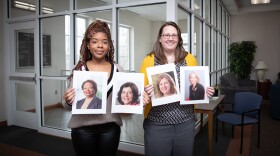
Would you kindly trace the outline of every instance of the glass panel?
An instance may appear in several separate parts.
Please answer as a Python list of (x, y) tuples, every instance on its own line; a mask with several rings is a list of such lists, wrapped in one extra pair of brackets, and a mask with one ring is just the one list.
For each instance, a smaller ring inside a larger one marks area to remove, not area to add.
[(217, 19), (216, 21), (217, 17), (217, 10), (216, 12), (217, 6), (217, 0), (213, 0), (212, 2), (214, 3), (212, 3), (213, 9), (213, 22), (212, 23), (215, 27), (217, 24), (216, 23)]
[(27, 84), (19, 83), (15, 83), (16, 97), (16, 110), (19, 111), (29, 112), (34, 113), (36, 112), (35, 103), (35, 85), (33, 84)]
[(179, 0), (179, 2), (182, 6), (190, 8), (190, 0)]
[(221, 59), (221, 34), (218, 33), (217, 36), (217, 70), (221, 69), (221, 62), (222, 64)]
[(70, 45), (69, 40), (69, 36), (70, 32), (66, 32), (65, 28), (66, 26), (70, 29), (70, 25), (65, 25), (66, 23), (65, 16), (56, 16), (58, 17), (46, 18), (41, 20), (41, 36), (43, 43), (41, 43), (42, 47), (41, 52), (42, 56), (41, 61), (41, 65), (42, 75), (55, 76), (62, 76), (63, 73), (67, 70), (71, 70), (70, 68), (70, 64), (66, 64), (66, 60), (70, 60), (69, 55), (69, 51), (65, 51), (70, 49), (65, 47)]
[(79, 14), (78, 13), (75, 17), (76, 21), (76, 27), (75, 48), (75, 62), (77, 63), (79, 59), (80, 55), (80, 48), (82, 41), (85, 32), (87, 27), (94, 21), (98, 20), (106, 21), (110, 28), (111, 28), (112, 16), (112, 11), (110, 10), (103, 10), (105, 11), (91, 12)]
[(222, 26), (222, 32), (225, 33), (226, 33), (226, 26), (225, 28), (226, 22), (226, 12), (224, 11), (222, 11), (222, 20), (221, 18)]
[(200, 15), (202, 15), (202, 9), (201, 0), (194, 0), (194, 5), (193, 9), (194, 7), (194, 12)]
[[(131, 7), (123, 8), (119, 9), (119, 31), (123, 28), (129, 28), (129, 36), (123, 36), (119, 34), (119, 39), (118, 46), (119, 48), (117, 53), (119, 60), (119, 64), (125, 67), (125, 69), (137, 72), (140, 68), (143, 58), (151, 51), (157, 36), (158, 31), (160, 27), (166, 19), (166, 14), (165, 12), (166, 8), (166, 4), (159, 4), (155, 5), (149, 5), (145, 6)], [(122, 41), (129, 39), (130, 44), (129, 47), (129, 53), (123, 53), (120, 48), (123, 48)], [(126, 59), (120, 59), (120, 58), (126, 57)], [(125, 62), (128, 59), (130, 63)], [(126, 66), (130, 65), (129, 68)]]
[[(119, 31), (122, 27), (126, 28), (130, 28), (131, 33), (130, 34), (130, 51), (127, 57), (133, 57), (128, 60), (134, 60), (130, 62), (130, 70), (134, 70), (137, 72), (139, 71), (143, 58), (151, 51), (156, 40), (157, 34), (160, 27), (166, 20), (166, 4), (158, 4), (156, 5), (152, 5), (133, 7), (122, 8), (118, 10), (119, 14), (119, 26), (118, 24)], [(130, 115), (126, 117), (123, 117), (123, 123), (121, 137), (121, 142), (127, 142), (142, 145), (144, 144), (143, 119), (143, 114), (137, 115)], [(119, 34), (119, 40), (127, 38)], [(122, 59), (119, 59), (121, 65), (125, 65)], [(120, 56), (122, 52), (118, 51), (117, 55)], [(120, 42), (118, 42), (118, 46), (120, 46)]]
[(17, 72), (30, 73), (34, 73), (34, 29), (25, 29), (27, 30), (22, 30), (16, 31), (16, 57), (11, 59), (16, 59), (16, 67), (15, 71)]
[(220, 3), (218, 6), (217, 13), (217, 26), (219, 30), (221, 30), (221, 26), (222, 18), (221, 17), (222, 11)]
[(229, 31), (229, 18), (230, 18), (228, 14), (226, 17), (226, 34), (228, 37), (230, 32)]
[(76, 5), (77, 7), (75, 8), (80, 9), (87, 8), (96, 7), (110, 5), (112, 4), (112, 0), (76, 0)]
[(36, 0), (24, 0), (22, 1), (10, 0), (11, 2), (11, 15), (9, 16), (14, 17), (19, 17), (31, 15), (35, 15), (36, 5)]
[(194, 50), (192, 54), (194, 55), (197, 61), (198, 65), (202, 65), (201, 58), (202, 57), (201, 52), (201, 42), (202, 44), (201, 39), (201, 21), (199, 19), (195, 18), (194, 23)]
[(210, 66), (210, 56), (211, 52), (210, 39), (210, 31), (211, 31), (209, 26), (207, 25), (206, 24), (205, 31), (205, 55), (204, 60), (205, 64), (203, 65), (208, 66)]
[(131, 54), (133, 52), (129, 52), (131, 51), (130, 44), (131, 34), (132, 30), (131, 27), (120, 25), (119, 26), (119, 32), (118, 39), (119, 37), (118, 44), (119, 44), (118, 49), (118, 63), (121, 64), (125, 71), (126, 70), (131, 70), (130, 64)]
[(179, 8), (178, 11), (178, 24), (181, 30), (181, 34), (183, 41), (183, 46), (185, 50), (189, 52), (190, 50), (189, 43), (190, 39), (189, 41), (190, 36), (188, 30), (189, 32), (189, 15), (190, 17), (189, 13)]
[(211, 3), (210, 5), (211, 1), (209, 0), (205, 0), (205, 18), (207, 22), (210, 22), (211, 21), (210, 16), (211, 18), (210, 14), (211, 16)]
[(64, 93), (67, 88), (67, 81), (59, 80), (46, 80), (46, 79), (42, 81), (42, 90), (41, 88), (42, 96), (42, 105), (44, 109), (43, 110), (43, 125), (46, 126), (60, 129), (65, 130), (70, 130), (67, 126), (71, 116), (71, 111), (63, 108), (61, 103), (61, 99), (63, 99), (63, 97)]
[(222, 63), (222, 68), (226, 68), (226, 61), (227, 63), (226, 58), (226, 38), (224, 35), (222, 38), (222, 61), (221, 59)]
[(217, 68), (217, 41), (216, 37), (217, 35), (217, 31), (214, 30), (213, 35), (213, 48), (212, 59), (210, 60), (213, 60), (212, 65), (212, 71), (216, 71), (217, 70), (216, 66)]
[(56, 0), (41, 0), (41, 8), (42, 14), (46, 14), (59, 12), (64, 11), (69, 11), (70, 9), (70, 0), (59, 0), (59, 3), (64, 5), (58, 5), (58, 1)]

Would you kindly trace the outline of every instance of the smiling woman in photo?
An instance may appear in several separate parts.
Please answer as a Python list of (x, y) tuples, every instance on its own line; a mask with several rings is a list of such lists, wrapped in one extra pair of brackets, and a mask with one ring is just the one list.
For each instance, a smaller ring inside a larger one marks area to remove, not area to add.
[(86, 97), (78, 101), (77, 102), (76, 108), (79, 109), (101, 109), (102, 104), (102, 100), (98, 97), (96, 96), (97, 90), (97, 85), (95, 81), (91, 80), (87, 80), (83, 82), (82, 87), (83, 92), (85, 96)]
[(189, 100), (203, 100), (205, 95), (205, 90), (203, 86), (199, 82), (201, 81), (199, 81), (200, 79), (198, 73), (194, 72), (193, 72), (189, 74), (189, 79), (190, 83), (189, 90)]
[(118, 94), (117, 100), (119, 104), (124, 105), (140, 105), (139, 96), (140, 95), (139, 91), (137, 87), (134, 83), (130, 82), (127, 82), (125, 83), (121, 86), (119, 91)]
[(169, 96), (173, 95), (177, 93), (177, 91), (175, 83), (173, 79), (170, 75), (166, 73), (163, 73), (159, 75), (157, 79), (156, 86), (157, 92), (157, 96), (158, 98), (163, 97)]

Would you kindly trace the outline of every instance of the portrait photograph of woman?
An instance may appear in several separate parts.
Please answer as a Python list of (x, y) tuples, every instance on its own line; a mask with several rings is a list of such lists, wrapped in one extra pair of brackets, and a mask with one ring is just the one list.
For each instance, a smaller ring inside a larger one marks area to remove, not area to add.
[(207, 66), (197, 66), (193, 67), (181, 67), (182, 69), (181, 68), (182, 71), (180, 77), (182, 85), (181, 90), (180, 104), (192, 104), (209, 103), (209, 99), (207, 95), (206, 94), (206, 87), (209, 86), (209, 70)]
[(155, 98), (158, 98), (170, 96), (178, 93), (177, 90), (176, 85), (174, 79), (174, 73), (172, 72), (165, 72), (167, 73), (155, 74), (157, 75), (152, 75), (152, 79), (155, 79), (156, 83), (155, 84), (156, 88), (155, 89)]
[(122, 105), (129, 105), (136, 106), (140, 104), (140, 100), (139, 98), (141, 94), (140, 93), (138, 88), (135, 83), (131, 82), (125, 82), (122, 86), (121, 84), (120, 90), (118, 92), (117, 103), (115, 104)]
[(144, 75), (141, 73), (126, 73), (118, 72), (113, 84), (113, 94), (112, 109), (111, 113), (129, 113), (142, 114), (143, 112), (143, 103), (142, 94), (144, 90)]
[(96, 94), (98, 90), (97, 89), (97, 85), (95, 81), (91, 80), (88, 80), (84, 81), (81, 87), (85, 96), (85, 97), (80, 100), (77, 101), (76, 108), (79, 109), (101, 109), (102, 105), (102, 100)]
[(154, 94), (151, 99), (152, 99), (152, 105), (155, 106), (161, 105), (164, 103), (168, 103), (178, 101), (179, 96), (180, 98), (179, 86), (177, 78), (177, 73), (175, 69), (175, 65), (171, 63), (171, 64), (162, 65), (153, 67), (147, 68), (147, 72), (148, 78), (149, 83), (153, 85), (154, 89)]
[(107, 87), (106, 89), (107, 82), (105, 81), (107, 77), (107, 73), (103, 72), (99, 72), (79, 71), (74, 71), (73, 76), (73, 86), (75, 87), (76, 93), (75, 99), (74, 102), (72, 109), (72, 114), (105, 114), (106, 112), (106, 99)]

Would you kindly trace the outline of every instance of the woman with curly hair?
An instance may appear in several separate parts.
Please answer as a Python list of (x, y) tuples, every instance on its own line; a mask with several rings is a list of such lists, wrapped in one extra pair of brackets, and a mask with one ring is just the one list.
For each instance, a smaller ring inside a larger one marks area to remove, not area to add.
[[(115, 75), (115, 73), (120, 71), (121, 69), (118, 65), (114, 63), (114, 50), (113, 43), (111, 37), (110, 30), (107, 23), (99, 20), (98, 20), (91, 23), (88, 27), (85, 33), (80, 49), (80, 60), (76, 65), (73, 70), (103, 72), (108, 72), (107, 89), (107, 105), (106, 114), (72, 114), (71, 118), (67, 126), (72, 129), (71, 134), (73, 146), (75, 151), (76, 155), (82, 156), (86, 155), (105, 156), (115, 156), (118, 148), (120, 137), (120, 126), (122, 126), (122, 121), (120, 115), (116, 113), (112, 114), (111, 112), (112, 98), (112, 81)], [(63, 106), (67, 109), (71, 110), (72, 105), (75, 97), (75, 89), (70, 86), (69, 87), (64, 94), (64, 99)], [(72, 85), (72, 81), (73, 75), (71, 74), (68, 79), (69, 83), (68, 84)]]

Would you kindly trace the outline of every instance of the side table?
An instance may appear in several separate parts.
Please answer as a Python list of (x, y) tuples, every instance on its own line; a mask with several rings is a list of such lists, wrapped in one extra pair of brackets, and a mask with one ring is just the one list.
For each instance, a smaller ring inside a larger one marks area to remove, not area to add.
[(260, 81), (258, 81), (257, 86), (257, 93), (262, 96), (263, 100), (269, 100), (269, 92), (271, 84), (272, 84), (270, 80), (269, 79), (262, 82)]

